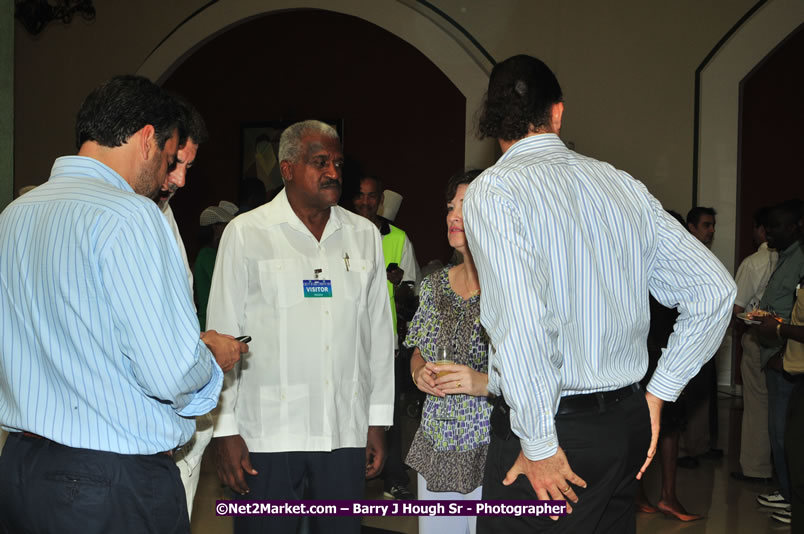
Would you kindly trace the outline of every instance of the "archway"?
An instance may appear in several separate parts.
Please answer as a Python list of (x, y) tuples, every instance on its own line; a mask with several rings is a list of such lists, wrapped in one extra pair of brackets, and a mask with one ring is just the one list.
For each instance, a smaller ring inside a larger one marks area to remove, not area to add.
[(395, 2), (365, 2), (358, 0), (305, 1), (301, 0), (275, 0), (269, 6), (258, 0), (219, 0), (194, 15), (159, 45), (136, 72), (160, 82), (197, 47), (216, 35), (252, 17), (289, 10), (318, 9), (332, 11), (361, 18), (388, 31), (414, 46), (439, 68), (466, 97), (465, 167), (485, 167), (493, 161), (495, 148), (491, 141), (477, 141), (471, 126), (485, 91), (491, 66), (478, 52), (428, 12), (420, 9), (415, 3)]
[[(346, 160), (357, 162), (367, 174), (378, 176), (407, 199), (396, 222), (411, 235), (420, 261), (445, 260), (451, 255), (442, 232), (432, 230), (444, 228), (442, 188), (448, 176), (464, 167), (466, 131), (474, 129), (466, 123), (467, 99), (449, 78), (421, 52), (401, 38), (361, 18), (326, 10), (280, 10), (246, 18), (203, 40), (186, 53), (161, 76), (162, 85), (192, 101), (207, 121), (212, 137), (199, 154), (198, 165), (184, 190), (171, 202), (191, 260), (196, 249), (195, 237), (200, 210), (223, 199), (237, 201), (241, 178), (251, 172), (243, 156), (246, 144), (254, 148), (253, 130), (279, 132), (289, 123), (309, 117), (341, 121)], [(268, 189), (282, 185), (277, 175), (266, 182)]]
[(718, 234), (712, 250), (733, 274), (736, 268), (735, 261), (737, 218), (738, 151), (738, 128), (740, 83), (761, 60), (804, 21), (804, 2), (797, 0), (772, 0), (764, 5), (739, 28), (721, 48), (701, 73), (700, 112), (698, 151), (698, 204), (717, 207), (718, 213)]
[[(733, 275), (736, 269), (738, 165), (739, 147), (740, 82), (773, 50), (804, 21), (804, 3), (797, 0), (771, 0), (763, 5), (736, 29), (701, 72), (699, 97), (700, 109), (697, 150), (699, 157), (697, 164), (698, 186), (698, 205), (715, 206), (718, 211), (718, 231), (712, 250)], [(727, 335), (718, 352), (718, 384), (732, 383), (732, 337)]]

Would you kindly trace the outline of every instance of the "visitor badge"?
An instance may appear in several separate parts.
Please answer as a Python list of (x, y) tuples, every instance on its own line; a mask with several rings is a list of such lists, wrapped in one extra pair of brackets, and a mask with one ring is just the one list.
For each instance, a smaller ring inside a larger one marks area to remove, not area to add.
[(304, 298), (332, 298), (332, 287), (331, 280), (316, 279), (312, 280), (303, 280)]

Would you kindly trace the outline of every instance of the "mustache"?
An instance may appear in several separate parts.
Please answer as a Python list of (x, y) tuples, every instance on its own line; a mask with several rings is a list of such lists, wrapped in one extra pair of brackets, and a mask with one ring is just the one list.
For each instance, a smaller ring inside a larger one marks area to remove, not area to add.
[(166, 198), (170, 196), (176, 192), (178, 188), (175, 184), (170, 184), (167, 189), (160, 189), (159, 193), (159, 197), (162, 198)]
[(341, 188), (341, 184), (339, 180), (335, 179), (330, 179), (321, 183), (319, 188), (322, 189), (324, 188), (335, 187), (339, 189)]

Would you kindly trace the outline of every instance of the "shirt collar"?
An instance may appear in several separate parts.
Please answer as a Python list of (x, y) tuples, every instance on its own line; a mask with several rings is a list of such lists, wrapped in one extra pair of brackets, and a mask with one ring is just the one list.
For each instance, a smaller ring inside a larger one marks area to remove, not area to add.
[(130, 185), (122, 176), (110, 167), (95, 159), (83, 156), (63, 156), (56, 159), (53, 165), (51, 172), (50, 180), (58, 180), (62, 177), (89, 177), (99, 179), (119, 189), (130, 192), (135, 192)]
[(559, 149), (568, 150), (566, 146), (559, 136), (553, 133), (546, 133), (529, 136), (516, 141), (502, 156), (499, 160), (501, 162), (514, 157), (523, 152), (535, 150)]
[[(299, 218), (293, 210), (288, 200), (285, 187), (283, 188), (269, 204), (275, 209), (263, 210), (265, 215), (263, 223), (268, 226), (287, 224), (294, 229), (304, 233), (310, 234), (309, 230)], [(337, 205), (330, 208), (330, 215), (328, 221), (321, 239), (322, 242), (330, 235), (342, 227), (344, 223), (344, 217), (339, 213), (340, 209)]]

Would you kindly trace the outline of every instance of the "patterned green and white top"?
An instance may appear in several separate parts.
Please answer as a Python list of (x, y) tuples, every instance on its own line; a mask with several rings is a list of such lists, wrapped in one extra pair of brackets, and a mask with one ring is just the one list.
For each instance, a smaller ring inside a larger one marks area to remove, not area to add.
[[(420, 425), (405, 462), (423, 476), (430, 491), (448, 491), (468, 493), (481, 486), (489, 438), (489, 419), (492, 407), (487, 398), (467, 395), (450, 395), (450, 412), (457, 415), (456, 420), (441, 420), (434, 416), (442, 399), (428, 394), (425, 402)], [(488, 367), (488, 339), (480, 323), (480, 295), (465, 300), (453, 291), (449, 283), (449, 266), (423, 279), (420, 291), (420, 305), (411, 323), (404, 345), (418, 348), (426, 362), (435, 362), (437, 347), (449, 346), (452, 351), (452, 360), (486, 374)]]

